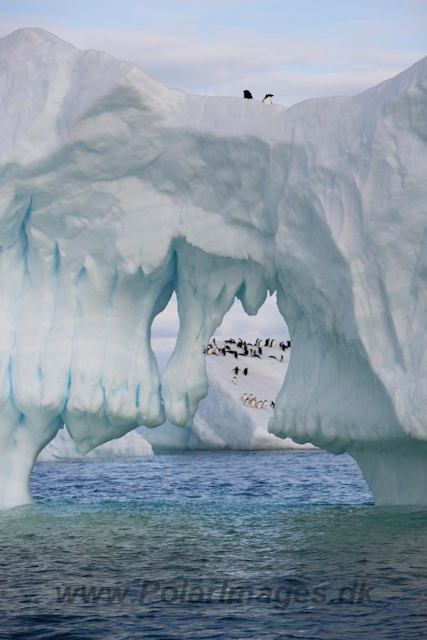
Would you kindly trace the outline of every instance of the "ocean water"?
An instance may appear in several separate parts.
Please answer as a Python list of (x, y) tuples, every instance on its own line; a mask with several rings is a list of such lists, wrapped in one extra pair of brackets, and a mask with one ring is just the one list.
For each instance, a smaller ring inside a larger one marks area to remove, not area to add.
[(427, 514), (424, 510), (374, 508), (372, 497), (354, 461), (347, 455), (336, 457), (324, 452), (210, 453), (164, 454), (152, 458), (78, 463), (38, 464), (30, 480), (36, 504), (0, 513), (0, 638), (32, 639), (184, 639), (274, 639), (281, 638), (338, 639), (425, 638), (427, 618)]

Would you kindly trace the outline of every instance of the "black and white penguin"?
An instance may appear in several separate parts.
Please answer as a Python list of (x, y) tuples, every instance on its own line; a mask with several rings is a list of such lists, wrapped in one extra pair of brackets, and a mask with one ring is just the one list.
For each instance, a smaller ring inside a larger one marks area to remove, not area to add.
[(253, 99), (253, 97), (250, 91), (248, 90), (244, 90), (243, 93), (245, 99)]
[(270, 407), (274, 409), (275, 407), (275, 402), (273, 401), (270, 402)]
[(244, 368), (243, 373), (246, 377), (248, 374), (248, 368)]
[(262, 103), (268, 105), (272, 104), (272, 97), (274, 97), (274, 94), (266, 94), (265, 98), (262, 101)]
[(232, 382), (234, 385), (237, 385), (238, 383), (237, 377), (235, 377), (237, 376), (233, 377)]

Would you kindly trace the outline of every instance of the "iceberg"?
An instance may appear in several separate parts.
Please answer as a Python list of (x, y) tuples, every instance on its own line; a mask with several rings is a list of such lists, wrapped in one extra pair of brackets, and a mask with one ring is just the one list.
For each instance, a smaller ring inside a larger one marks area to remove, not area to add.
[[(293, 346), (291, 362), (268, 429), (273, 435), (313, 444), (337, 454), (347, 451), (357, 460), (378, 504), (427, 504), (426, 334), (427, 224), (427, 57), (397, 76), (357, 96), (307, 100), (288, 109), (251, 100), (186, 95), (153, 80), (135, 66), (95, 51), (81, 51), (41, 29), (21, 29), (0, 40), (0, 422), (0, 508), (29, 502), (29, 475), (38, 455), (64, 424), (82, 454), (141, 425), (152, 429), (166, 421), (187, 429), (208, 389), (203, 350), (237, 296), (248, 314), (256, 314), (269, 292), (277, 292), (278, 307), (289, 328)], [(151, 324), (176, 291), (180, 325), (176, 346), (161, 380), (151, 345)]]
[(37, 462), (85, 461), (86, 460), (101, 460), (119, 458), (127, 458), (153, 456), (153, 451), (151, 445), (138, 432), (134, 431), (129, 432), (120, 438), (109, 441), (90, 451), (86, 455), (82, 456), (76, 444), (70, 436), (65, 426), (59, 430), (54, 438), (41, 452), (37, 458)]

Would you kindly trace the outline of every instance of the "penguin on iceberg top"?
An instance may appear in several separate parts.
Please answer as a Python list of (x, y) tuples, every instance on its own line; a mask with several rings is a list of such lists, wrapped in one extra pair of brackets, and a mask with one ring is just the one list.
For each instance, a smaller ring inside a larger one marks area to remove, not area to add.
[(266, 94), (265, 98), (262, 101), (263, 104), (267, 104), (268, 105), (272, 104), (272, 97), (274, 97), (274, 94)]

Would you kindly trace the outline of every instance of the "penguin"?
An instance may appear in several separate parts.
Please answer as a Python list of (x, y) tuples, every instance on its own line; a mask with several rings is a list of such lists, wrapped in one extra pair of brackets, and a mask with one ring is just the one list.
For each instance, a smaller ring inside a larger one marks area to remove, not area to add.
[(265, 410), (267, 409), (268, 402), (269, 401), (265, 400), (262, 405), (262, 409)]
[(236, 376), (237, 376), (240, 370), (237, 366), (233, 369), (233, 370)]
[(275, 402), (273, 401), (270, 402), (270, 407), (274, 409), (275, 407)]
[(246, 368), (243, 370), (243, 373), (246, 377), (248, 374), (248, 368)]
[(253, 398), (250, 402), (251, 409), (252, 408), (256, 408), (256, 398)]
[(274, 94), (266, 94), (265, 98), (262, 101), (263, 104), (270, 105), (272, 104), (272, 97), (274, 97)]
[(242, 397), (243, 402), (245, 403), (248, 398), (248, 394), (246, 393), (244, 393)]
[(239, 384), (238, 383), (237, 377), (235, 375), (232, 380), (232, 383), (235, 385)]
[(274, 348), (275, 346), (275, 341), (276, 340), (272, 339), (270, 345), (271, 343), (271, 348)]
[(257, 409), (260, 409), (258, 410), (262, 409), (263, 405), (263, 401), (261, 400), (260, 399), (257, 403)]
[(245, 99), (253, 99), (253, 97), (250, 91), (248, 90), (244, 90), (243, 93)]
[(248, 398), (247, 398), (244, 403), (246, 407), (249, 407), (250, 406), (250, 402)]

